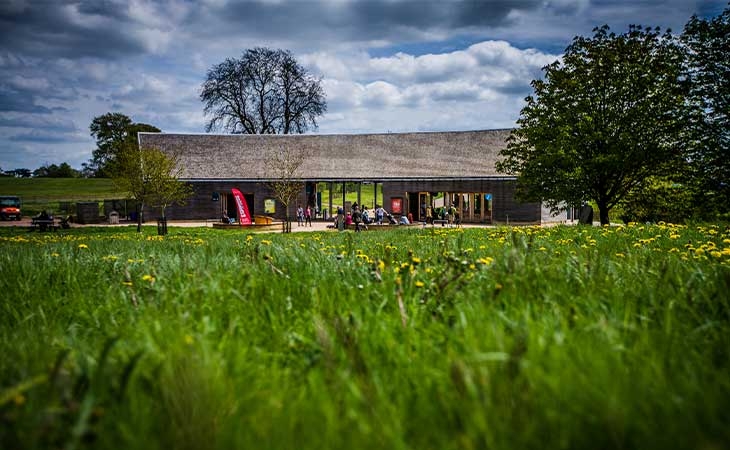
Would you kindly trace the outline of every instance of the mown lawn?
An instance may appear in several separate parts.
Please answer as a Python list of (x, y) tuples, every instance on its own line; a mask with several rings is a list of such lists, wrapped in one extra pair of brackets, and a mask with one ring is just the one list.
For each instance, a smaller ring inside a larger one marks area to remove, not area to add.
[(26, 216), (36, 215), (44, 209), (57, 213), (60, 213), (60, 202), (99, 201), (106, 199), (122, 199), (127, 197), (117, 191), (110, 179), (58, 178), (20, 178), (0, 177), (0, 195), (15, 195), (20, 197), (22, 202), (22, 214)]
[(0, 230), (0, 448), (295, 449), (517, 449), (588, 448), (685, 449), (730, 448), (730, 231), (725, 226), (659, 226), (396, 230), (378, 233), (339, 233), (251, 234), (204, 229), (175, 229), (163, 239), (150, 226), (141, 236), (128, 229), (85, 228), (44, 235), (13, 229)]

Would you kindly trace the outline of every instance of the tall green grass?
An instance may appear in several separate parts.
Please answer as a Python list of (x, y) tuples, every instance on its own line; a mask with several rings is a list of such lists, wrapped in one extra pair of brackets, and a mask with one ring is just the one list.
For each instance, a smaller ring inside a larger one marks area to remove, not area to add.
[(382, 233), (312, 233), (253, 235), (205, 229), (175, 229), (165, 238), (118, 229), (79, 229), (45, 235), (0, 229), (0, 421), (0, 448), (381, 448), (385, 449), (536, 448), (724, 448), (730, 446), (730, 301), (730, 232), (724, 228), (659, 226), (396, 230)]

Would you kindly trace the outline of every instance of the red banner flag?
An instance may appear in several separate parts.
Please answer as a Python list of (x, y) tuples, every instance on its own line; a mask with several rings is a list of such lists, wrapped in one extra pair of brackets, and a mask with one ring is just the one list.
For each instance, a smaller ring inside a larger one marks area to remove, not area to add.
[(249, 209), (245, 198), (241, 192), (237, 189), (233, 188), (232, 191), (236, 204), (238, 212), (239, 222), (241, 226), (252, 225), (251, 217), (249, 213)]

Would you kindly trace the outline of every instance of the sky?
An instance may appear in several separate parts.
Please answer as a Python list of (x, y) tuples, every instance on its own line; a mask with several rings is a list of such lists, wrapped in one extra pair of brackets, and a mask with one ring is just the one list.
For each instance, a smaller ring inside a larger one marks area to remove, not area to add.
[(65, 162), (76, 168), (90, 159), (95, 143), (88, 130), (93, 118), (108, 112), (121, 112), (136, 122), (153, 124), (165, 132), (203, 133), (206, 121), (199, 93), (208, 69), (228, 58), (238, 58), (248, 48), (261, 47), (288, 49), (309, 72), (321, 78), (328, 102), (328, 112), (319, 119), (318, 134), (474, 130), (514, 127), (532, 81), (541, 76), (541, 68), (559, 58), (575, 36), (591, 36), (594, 28), (607, 23), (617, 34), (626, 31), (630, 24), (668, 28), (678, 35), (692, 14), (708, 18), (720, 14), (728, 0), (487, 0), (480, 1), (342, 0), (317, 1), (301, 0), (84, 0), (0, 0), (0, 170), (37, 167)]

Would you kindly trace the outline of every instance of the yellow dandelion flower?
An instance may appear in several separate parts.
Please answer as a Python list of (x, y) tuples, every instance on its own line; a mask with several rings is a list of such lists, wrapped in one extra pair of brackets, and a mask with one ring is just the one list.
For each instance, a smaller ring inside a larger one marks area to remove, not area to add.
[(421, 263), (421, 259), (417, 257), (416, 258), (415, 256), (411, 258), (412, 263), (417, 264)]
[(84, 243), (78, 245), (79, 250), (80, 249), (87, 249), (89, 248), (87, 244), (82, 244)]
[(547, 248), (545, 247), (541, 247), (537, 250), (542, 251), (547, 251)]
[(702, 248), (698, 248), (694, 250), (695, 254), (699, 256), (704, 254), (705, 252), (706, 251)]
[(153, 282), (155, 281), (155, 277), (151, 275), (147, 274), (146, 274), (142, 276), (142, 280), (145, 281)]
[(123, 281), (122, 284), (126, 286), (133, 286), (133, 283), (130, 281)]
[(625, 256), (625, 254), (621, 253), (616, 253), (615, 256), (617, 257), (624, 258)]
[(425, 286), (425, 283), (419, 280), (420, 281), (416, 281), (415, 284), (416, 287), (420, 288)]
[(57, 257), (60, 256), (59, 253), (55, 252), (51, 253), (52, 258), (53, 257)]
[(385, 268), (385, 264), (384, 261), (380, 260), (379, 260), (377, 265), (378, 269), (378, 270), (382, 272)]
[(268, 240), (263, 240), (262, 239), (261, 244), (266, 245), (271, 245), (272, 243), (272, 241)]

